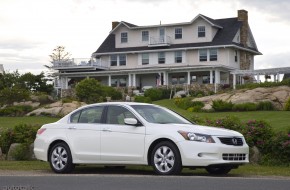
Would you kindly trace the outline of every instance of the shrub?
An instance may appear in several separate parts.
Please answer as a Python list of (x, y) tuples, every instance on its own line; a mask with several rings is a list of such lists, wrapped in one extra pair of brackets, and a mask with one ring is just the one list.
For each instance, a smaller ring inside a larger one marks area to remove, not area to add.
[(25, 160), (29, 160), (29, 145), (25, 144), (20, 144), (20, 146), (15, 147), (14, 151), (12, 153), (13, 158), (16, 160), (21, 161)]
[(91, 103), (100, 102), (106, 101), (106, 97), (112, 97), (110, 98), (114, 100), (118, 100), (122, 99), (122, 95), (121, 92), (118, 91), (112, 87), (106, 86), (101, 85), (98, 81), (92, 78), (88, 78), (90, 79), (85, 79), (78, 83), (76, 87), (76, 95), (79, 99), (79, 100), (83, 101), (87, 103)]
[(274, 133), (270, 125), (266, 122), (261, 120), (257, 121), (256, 120), (252, 120), (245, 123), (244, 127), (241, 132), (242, 132), (246, 139), (249, 146), (251, 147), (255, 146), (259, 148), (261, 151), (261, 152), (265, 153), (268, 148), (271, 144), (271, 139), (274, 135)]
[(34, 109), (31, 106), (27, 105), (20, 105), (16, 106), (9, 106), (5, 108), (1, 109), (0, 110), (0, 116), (22, 116), (29, 112), (30, 112)]
[(163, 96), (163, 93), (161, 89), (154, 88), (150, 88), (152, 89), (149, 89), (144, 92), (144, 96), (147, 97), (148, 97), (153, 101), (161, 100)]
[(257, 106), (257, 110), (269, 111), (274, 110), (274, 108), (273, 104), (269, 101), (261, 101), (263, 102), (259, 102)]
[(184, 98), (176, 98), (175, 97), (174, 102), (179, 108), (193, 112), (197, 112), (202, 111), (200, 110), (204, 107), (204, 103), (199, 101), (192, 101), (192, 98), (188, 97)]
[(205, 124), (208, 126), (212, 126), (222, 128), (224, 128), (241, 132), (243, 128), (243, 125), (239, 118), (234, 116), (227, 116), (222, 118), (214, 120), (207, 119)]
[(232, 101), (228, 102), (221, 100), (214, 100), (213, 103), (212, 108), (216, 111), (231, 111), (233, 107), (233, 103), (231, 102)]
[(257, 109), (257, 105), (254, 103), (247, 102), (249, 103), (235, 104), (234, 104), (232, 108), (234, 112), (235, 111), (256, 111)]
[(289, 97), (285, 105), (284, 110), (286, 111), (290, 111), (290, 97)]
[(6, 104), (10, 105), (14, 102), (19, 102), (24, 100), (28, 100), (29, 98), (30, 92), (28, 90), (20, 88), (16, 86), (15, 87), (9, 88), (4, 88), (4, 89), (0, 91), (0, 106), (2, 103), (2, 105)]
[(152, 99), (151, 101), (150, 97), (139, 96), (135, 96), (135, 97), (134, 101), (137, 102), (148, 103), (152, 103)]
[(8, 152), (9, 148), (12, 143), (22, 143), (28, 146), (34, 141), (37, 131), (40, 127), (41, 126), (35, 125), (20, 124), (18, 125), (17, 125), (13, 128), (9, 128), (4, 130), (1, 132), (0, 141), (0, 147), (1, 147), (4, 154), (5, 154)]

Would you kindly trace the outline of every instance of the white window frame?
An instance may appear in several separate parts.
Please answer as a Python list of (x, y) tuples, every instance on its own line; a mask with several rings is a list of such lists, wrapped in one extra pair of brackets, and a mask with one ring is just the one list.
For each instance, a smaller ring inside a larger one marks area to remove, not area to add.
[(148, 65), (150, 61), (149, 57), (149, 53), (145, 53), (141, 54), (141, 64), (144, 65)]
[(122, 32), (121, 35), (121, 43), (127, 43), (128, 41), (128, 33), (126, 32)]
[(198, 26), (198, 36), (199, 38), (206, 37), (206, 27), (204, 26)]
[[(119, 66), (126, 66), (127, 61), (127, 57), (126, 54), (120, 54), (119, 57)], [(123, 58), (125, 59), (122, 59)]]
[(177, 27), (179, 28), (175, 28), (175, 39), (182, 39), (183, 35), (183, 31), (181, 27)]
[(209, 60), (212, 61), (218, 61), (218, 49), (216, 48), (211, 48), (213, 49), (209, 49)]
[(166, 57), (165, 52), (158, 52), (158, 64), (165, 64), (166, 61)]
[[(182, 51), (175, 51), (174, 53), (175, 57), (174, 55), (175, 59), (175, 63), (182, 63), (183, 62), (183, 58)], [(181, 61), (178, 60), (181, 58)]]
[[(118, 66), (118, 56), (116, 55), (110, 55), (110, 66)], [(114, 59), (113, 60), (113, 58), (114, 58)], [(115, 64), (112, 64), (113, 63)]]
[(207, 62), (208, 61), (207, 50), (208, 49), (200, 49), (199, 52), (199, 61), (202, 62)]
[(142, 31), (141, 34), (142, 38), (142, 42), (146, 42), (149, 41), (149, 31)]

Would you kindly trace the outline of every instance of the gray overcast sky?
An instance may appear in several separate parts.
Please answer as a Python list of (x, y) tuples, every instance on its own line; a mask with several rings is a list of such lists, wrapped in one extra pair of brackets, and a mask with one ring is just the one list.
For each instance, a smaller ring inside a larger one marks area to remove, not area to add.
[(263, 55), (255, 57), (255, 68), (290, 67), (290, 0), (173, 0), (24, 0), (0, 0), (0, 64), (3, 64), (6, 71), (15, 71), (17, 68), (21, 73), (28, 72), (39, 73), (45, 70), (44, 65), (49, 64), (49, 55), (57, 45), (64, 45), (74, 58), (89, 58), (93, 52), (97, 49), (110, 32), (112, 21), (126, 21), (138, 25), (155, 25), (160, 23), (160, 20), (163, 24), (170, 23), (186, 22), (190, 21), (199, 14), (205, 15), (214, 19), (236, 17), (238, 9), (244, 9), (248, 11), (249, 17), (249, 23), (256, 42), (260, 51)]

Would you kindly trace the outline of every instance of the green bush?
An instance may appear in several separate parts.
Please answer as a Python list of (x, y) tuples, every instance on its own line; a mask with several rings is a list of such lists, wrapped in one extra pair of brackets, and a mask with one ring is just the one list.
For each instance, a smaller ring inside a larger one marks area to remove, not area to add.
[(148, 97), (153, 101), (161, 100), (163, 96), (163, 93), (161, 89), (155, 88), (150, 88), (152, 89), (148, 89), (144, 92), (144, 96), (147, 97)]
[(221, 100), (214, 100), (213, 103), (212, 108), (216, 111), (221, 111), (219, 112), (226, 111), (231, 111), (233, 107), (233, 103), (232, 102), (228, 102)]
[(257, 110), (268, 111), (274, 110), (274, 108), (273, 104), (269, 101), (261, 101), (263, 102), (259, 102), (257, 106)]
[(0, 110), (0, 116), (22, 116), (26, 114), (27, 113), (31, 112), (34, 109), (30, 106), (26, 105), (20, 105), (18, 106), (9, 106), (5, 108), (1, 109)]
[(2, 90), (0, 90), (0, 105), (4, 105), (6, 104), (10, 105), (14, 102), (19, 102), (24, 100), (28, 100), (30, 95), (30, 91), (26, 90), (27, 89), (20, 88), (16, 86), (15, 86), (11, 88), (5, 88)]
[(12, 128), (5, 129), (1, 131), (0, 140), (0, 147), (1, 147), (4, 154), (5, 154), (8, 152), (9, 148), (12, 143), (21, 143), (27, 145), (25, 146), (29, 146), (34, 141), (37, 131), (40, 127), (41, 126), (35, 125), (19, 124)]
[(247, 102), (249, 103), (235, 104), (233, 105), (232, 110), (235, 111), (256, 111), (257, 109), (257, 105), (254, 103), (253, 103)]
[(148, 103), (152, 103), (152, 99), (151, 101), (150, 97), (138, 96), (133, 97), (135, 98), (134, 101), (137, 102)]
[(222, 128), (224, 128), (241, 132), (243, 128), (243, 125), (239, 118), (235, 116), (228, 116), (214, 120), (207, 119), (205, 124), (208, 126), (212, 126)]
[(106, 97), (111, 97), (112, 100), (118, 100), (122, 99), (122, 95), (121, 92), (118, 91), (112, 87), (106, 86), (101, 85), (98, 81), (92, 78), (87, 78), (89, 79), (85, 79), (78, 83), (76, 87), (76, 96), (80, 99), (78, 100), (83, 101), (87, 103), (93, 103), (106, 101)]
[(286, 111), (290, 111), (290, 99), (289, 97), (285, 105), (284, 110)]
[(20, 146), (15, 147), (14, 151), (12, 153), (13, 158), (18, 161), (30, 160), (29, 159), (29, 145), (25, 144), (20, 144)]
[(261, 120), (257, 121), (256, 120), (252, 120), (245, 123), (243, 128), (241, 132), (242, 132), (246, 139), (249, 146), (251, 147), (255, 146), (259, 148), (259, 150), (263, 153), (267, 152), (268, 147), (271, 145), (271, 140), (274, 135), (273, 129), (271, 127), (267, 122)]

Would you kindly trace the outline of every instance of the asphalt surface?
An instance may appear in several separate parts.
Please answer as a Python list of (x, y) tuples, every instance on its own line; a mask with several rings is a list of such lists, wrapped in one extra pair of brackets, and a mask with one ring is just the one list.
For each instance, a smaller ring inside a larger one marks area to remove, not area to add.
[(38, 171), (30, 172), (24, 172), (2, 171), (0, 174), (0, 190), (50, 190), (54, 189), (67, 190), (77, 190), (81, 189), (86, 190), (94, 189), (99, 190), (128, 190), (132, 189), (137, 190), (180, 190), (241, 190), (290, 190), (290, 178), (285, 177), (227, 177), (199, 176), (194, 175), (190, 176), (161, 176), (151, 175), (151, 173), (140, 174), (116, 173), (118, 174), (106, 173), (97, 174), (87, 173), (89, 174), (82, 173), (76, 174), (60, 175), (49, 172)]

